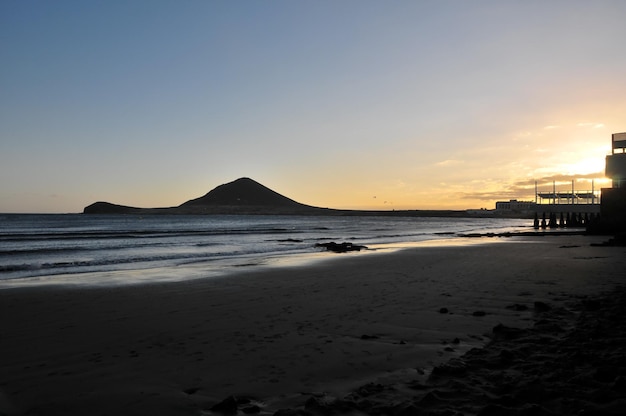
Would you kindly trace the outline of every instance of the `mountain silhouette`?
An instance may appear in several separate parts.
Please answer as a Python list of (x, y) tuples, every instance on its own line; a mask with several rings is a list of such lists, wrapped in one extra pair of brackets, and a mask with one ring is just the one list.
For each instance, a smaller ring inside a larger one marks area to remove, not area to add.
[(179, 207), (225, 206), (258, 206), (275, 207), (298, 208), (313, 208), (299, 203), (276, 192), (249, 178), (241, 178), (232, 182), (218, 186), (203, 196), (183, 203)]
[(122, 205), (118, 205), (106, 202), (97, 202), (84, 208), (84, 213), (89, 214), (308, 214), (319, 213), (328, 210), (299, 203), (278, 193), (259, 183), (249, 178), (240, 178), (235, 181), (218, 186), (203, 196), (186, 202), (176, 207), (164, 208), (138, 208)]
[(218, 186), (203, 196), (188, 201), (178, 206), (163, 208), (140, 208), (103, 202), (96, 202), (84, 208), (83, 213), (88, 214), (126, 214), (143, 215), (166, 214), (218, 214), (222, 215), (235, 214), (284, 215), (352, 215), (403, 216), (418, 216), (422, 217), (431, 216), (460, 217), (469, 215), (465, 211), (431, 210), (394, 210), (390, 211), (364, 210), (346, 210), (315, 207), (297, 202), (272, 190), (265, 186), (249, 178), (244, 177), (231, 182)]

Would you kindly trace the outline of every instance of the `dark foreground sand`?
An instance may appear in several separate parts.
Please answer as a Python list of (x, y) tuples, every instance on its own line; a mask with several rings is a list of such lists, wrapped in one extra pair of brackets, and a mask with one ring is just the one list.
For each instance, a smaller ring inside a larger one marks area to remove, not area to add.
[(225, 278), (178, 283), (108, 288), (37, 288), (0, 290), (0, 415), (206, 415), (223, 413), (280, 414), (482, 415), (621, 414), (626, 407), (626, 365), (625, 290), (619, 288), (626, 278), (626, 247), (590, 247), (602, 239), (578, 236), (514, 238), (493, 244), (412, 249), (394, 253), (337, 255), (337, 260), (302, 267), (256, 270)]

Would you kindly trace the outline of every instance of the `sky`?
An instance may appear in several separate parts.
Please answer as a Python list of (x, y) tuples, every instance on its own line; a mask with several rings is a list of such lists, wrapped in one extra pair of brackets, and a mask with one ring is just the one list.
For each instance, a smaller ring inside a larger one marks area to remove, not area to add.
[(611, 152), (611, 134), (626, 131), (626, 55), (624, 51), (626, 2), (619, 0), (419, 1), (323, 0), (213, 1), (197, 0), (69, 1), (3, 0), (0, 9), (0, 212), (71, 213), (97, 201), (142, 207), (173, 207), (241, 177), (249, 177), (296, 201), (315, 206), (348, 209), (493, 209), (497, 200), (534, 200), (535, 181), (541, 191), (551, 191), (554, 180), (557, 188), (587, 190), (611, 185), (603, 178), (605, 156)]

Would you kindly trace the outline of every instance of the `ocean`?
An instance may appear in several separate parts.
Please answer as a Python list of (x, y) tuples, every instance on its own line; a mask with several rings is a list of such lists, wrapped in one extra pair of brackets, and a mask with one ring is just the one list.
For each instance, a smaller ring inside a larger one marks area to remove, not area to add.
[[(76, 285), (112, 285), (167, 281), (182, 281), (201, 277), (224, 276), (233, 271), (258, 267), (277, 266), (344, 255), (365, 255), (369, 252), (397, 249), (427, 242), (440, 241), (451, 243), (460, 239), (459, 234), (528, 231), (532, 225), (532, 220), (493, 218), (453, 218), (326, 216), (270, 216), (248, 215), (194, 216), (166, 215), (142, 216), (137, 215), (29, 214), (0, 214), (0, 288), (55, 284)], [(332, 241), (365, 245), (370, 250), (343, 254), (327, 252), (314, 245)]]

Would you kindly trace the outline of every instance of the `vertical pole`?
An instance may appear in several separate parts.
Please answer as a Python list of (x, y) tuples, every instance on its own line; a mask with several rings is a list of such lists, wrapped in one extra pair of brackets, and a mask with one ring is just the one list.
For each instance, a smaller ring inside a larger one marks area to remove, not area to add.
[(572, 178), (572, 189), (571, 196), (572, 200), (571, 200), (572, 202), (570, 203), (574, 204), (574, 181)]
[(555, 181), (553, 181), (553, 205), (556, 205), (556, 194)]
[(595, 192), (594, 183), (594, 179), (592, 179), (592, 205), (595, 204)]
[(538, 200), (537, 184), (537, 182), (535, 179), (535, 204), (537, 204)]

